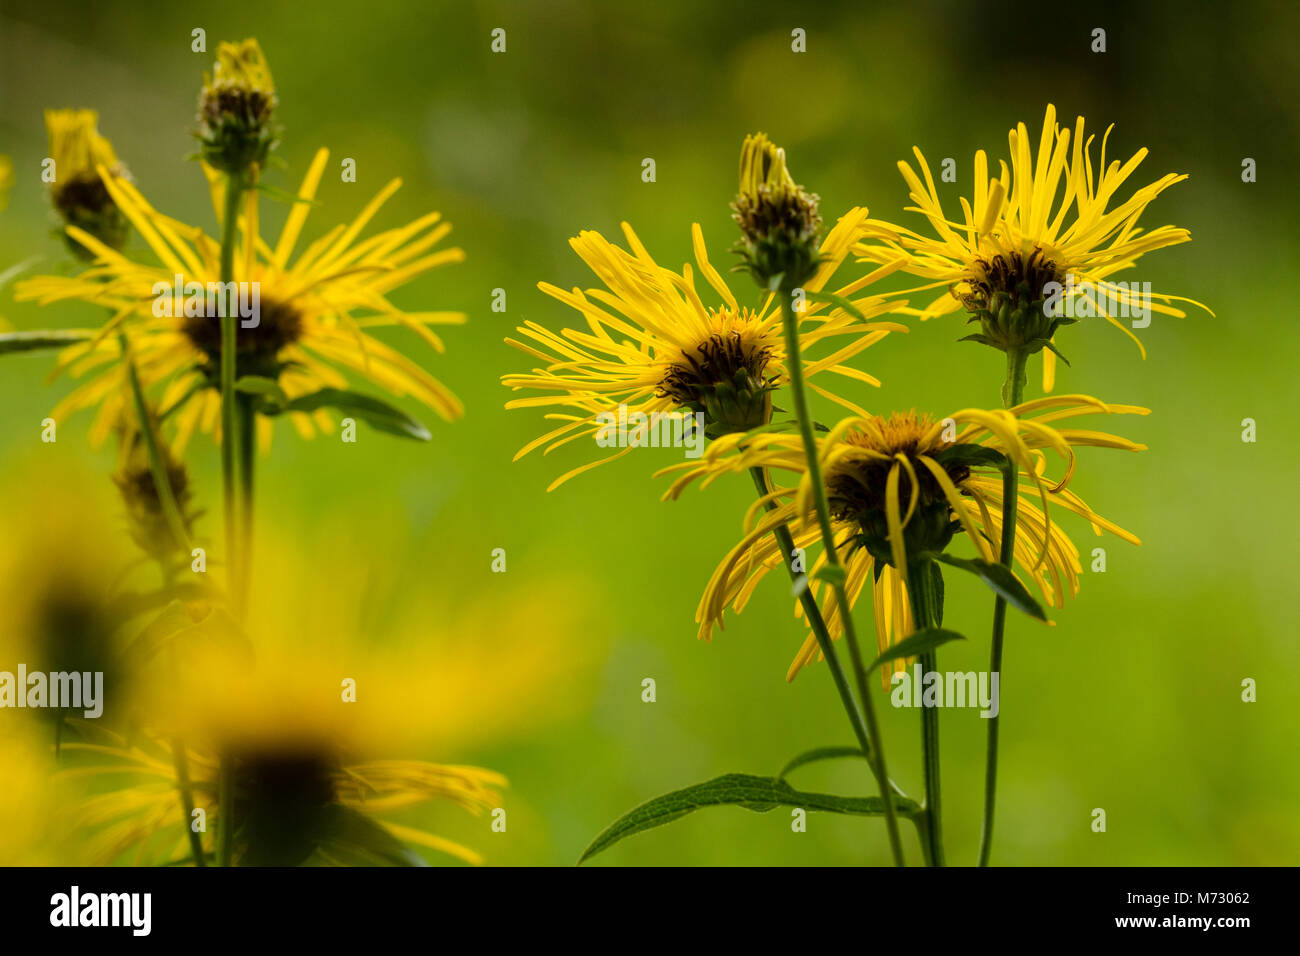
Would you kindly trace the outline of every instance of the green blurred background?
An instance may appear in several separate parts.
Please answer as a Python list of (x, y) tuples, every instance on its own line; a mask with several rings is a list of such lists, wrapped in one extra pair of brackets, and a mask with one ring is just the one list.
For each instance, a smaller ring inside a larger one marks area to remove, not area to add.
[[(1216, 317), (1156, 318), (1142, 336), (1150, 358), (1101, 321), (1068, 329), (1058, 389), (1151, 406), (1151, 417), (1107, 423), (1151, 447), (1144, 455), (1085, 450), (1074, 487), (1099, 511), (1143, 537), (1140, 549), (1107, 538), (1108, 571), (1084, 574), (1082, 593), (1050, 630), (1013, 620), (1002, 679), (1003, 722), (996, 861), (1005, 864), (1293, 864), (1300, 858), (1296, 613), (1293, 594), (1297, 385), (1292, 266), (1300, 254), (1294, 223), (1300, 68), (1290, 45), (1300, 25), (1294, 4), (981, 4), (504, 2), (114, 3), (0, 1), (0, 152), (13, 155), (18, 183), (0, 223), (0, 265), (38, 256), (48, 272), (63, 258), (39, 179), (45, 107), (89, 107), (152, 203), (175, 217), (214, 228), (190, 133), (199, 83), (219, 40), (258, 36), (278, 81), (285, 170), (270, 181), (293, 189), (318, 145), (358, 162), (355, 186), (328, 174), (307, 238), (350, 216), (393, 175), (407, 183), (376, 224), (393, 227), (432, 207), (445, 212), (469, 261), (432, 273), (394, 296), (402, 306), (469, 311), (469, 325), (448, 329), (442, 357), (400, 332), (391, 336), (459, 394), (468, 413), (422, 446), (364, 431), (357, 446), (281, 432), (261, 471), (261, 516), (314, 560), (348, 562), (410, 588), (489, 606), (561, 573), (555, 606), (582, 609), (576, 674), (569, 713), (424, 756), (496, 767), (510, 777), (508, 834), (488, 835), (485, 822), (438, 812), (439, 830), (485, 852), (491, 864), (570, 864), (605, 823), (651, 796), (728, 771), (772, 773), (803, 748), (851, 741), (823, 664), (786, 685), (783, 673), (801, 640), (786, 587), (773, 578), (713, 643), (696, 642), (693, 612), (710, 570), (737, 535), (751, 489), (740, 479), (665, 505), (651, 471), (678, 459), (668, 450), (645, 450), (545, 494), (546, 484), (590, 454), (575, 448), (510, 460), (544, 425), (537, 411), (504, 412), (499, 375), (535, 364), (501, 341), (525, 318), (559, 329), (577, 317), (536, 290), (537, 280), (588, 287), (594, 280), (565, 244), (580, 228), (615, 236), (625, 218), (664, 265), (690, 258), (689, 223), (699, 220), (719, 264), (734, 237), (728, 211), (742, 136), (761, 129), (786, 146), (796, 177), (821, 195), (828, 219), (854, 203), (915, 225), (895, 163), (920, 145), (933, 165), (955, 157), (959, 181), (940, 192), (950, 202), (969, 190), (974, 149), (1005, 155), (1007, 128), (1023, 119), (1036, 140), (1047, 101), (1067, 125), (1081, 112), (1098, 134), (1113, 121), (1110, 156), (1152, 150), (1129, 187), (1174, 170), (1191, 176), (1158, 199), (1144, 222), (1188, 226), (1195, 241), (1145, 258), (1136, 277), (1211, 305)], [(598, 859), (602, 864), (858, 864), (888, 859), (878, 822), (812, 815), (806, 833), (792, 833), (788, 814), (716, 809), (626, 841)], [(888, 339), (858, 361), (886, 384), (846, 392), (872, 409), (997, 406), (1002, 356), (965, 342), (955, 316)], [(55, 456), (58, 468), (109, 470), (113, 451), (89, 452), (74, 419), (52, 447), (39, 443), (39, 422), (70, 384), (44, 385), (50, 357), (20, 356), (0, 365), (0, 469)], [(985, 727), (973, 709), (943, 713), (943, 772), (949, 861), (973, 861), (978, 838)], [(947, 620), (973, 639), (942, 654), (943, 669), (985, 668), (990, 595), (971, 582), (950, 580)], [(921, 791), (918, 714), (894, 710), (879, 698), (892, 773), (911, 794)], [(96, 323), (94, 308), (17, 306), (3, 290), (0, 312), (15, 328)], [(866, 768), (844, 763), (807, 768), (795, 782), (806, 788), (871, 793)], [(216, 535), (217, 457), (209, 439), (196, 440), (192, 457)], [(490, 574), (491, 549), (507, 549), (508, 573)], [(1068, 526), (1085, 555), (1095, 544), (1080, 521)], [(264, 230), (275, 232), (286, 207), (266, 204)], [(459, 641), (493, 644), (492, 620)], [(1107, 29), (1107, 53), (1090, 53), (1092, 28)], [(207, 30), (208, 54), (189, 51), (193, 28)], [(507, 30), (507, 53), (490, 53), (490, 31)], [(1258, 161), (1258, 183), (1241, 182), (1242, 158)], [(1240, 701), (1244, 677), (1258, 681), (1258, 703)], [(657, 680), (658, 702), (641, 702), (642, 678)], [(793, 28), (807, 30), (807, 53), (790, 52)], [(508, 312), (489, 311), (493, 289), (506, 289)], [(657, 183), (641, 182), (642, 158), (656, 159)], [(1258, 443), (1240, 440), (1245, 417), (1258, 421)], [(1094, 807), (1107, 810), (1107, 833), (1089, 829)], [(2, 510), (23, 507), (12, 487)]]

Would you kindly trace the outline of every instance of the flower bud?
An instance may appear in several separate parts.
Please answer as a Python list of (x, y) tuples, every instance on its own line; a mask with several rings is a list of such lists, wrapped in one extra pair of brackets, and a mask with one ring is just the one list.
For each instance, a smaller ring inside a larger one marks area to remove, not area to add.
[(740, 162), (740, 190), (732, 205), (733, 216), (743, 235), (737, 247), (744, 261), (741, 268), (749, 272), (761, 286), (768, 288), (779, 276), (780, 286), (788, 291), (800, 286), (813, 275), (818, 265), (821, 219), (818, 210), (819, 198), (794, 182), (786, 166), (784, 150), (771, 143), (763, 133), (747, 136), (743, 145)]
[(251, 38), (238, 43), (222, 43), (219, 47), (213, 76), (206, 76), (199, 103), (197, 135), (202, 145), (202, 158), (214, 168), (229, 174), (241, 175), (252, 167), (264, 168), (268, 156), (276, 141), (272, 118), (277, 102), (272, 75), (257, 41)]
[[(120, 250), (125, 244), (129, 228), (126, 218), (117, 207), (98, 173), (101, 165), (119, 175), (125, 175), (125, 169), (117, 158), (110, 142), (97, 132), (98, 115), (94, 110), (46, 110), (45, 118), (49, 141), (50, 155), (54, 163), (54, 179), (50, 188), (51, 202), (66, 226), (74, 226), (88, 233), (113, 249)], [(79, 243), (65, 236), (69, 249), (83, 259), (93, 258), (93, 254)]]

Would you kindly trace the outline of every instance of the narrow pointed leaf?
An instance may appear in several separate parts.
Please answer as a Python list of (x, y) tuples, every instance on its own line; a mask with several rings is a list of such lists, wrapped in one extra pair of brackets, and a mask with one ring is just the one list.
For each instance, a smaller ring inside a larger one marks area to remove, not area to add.
[(293, 399), (284, 405), (284, 410), (309, 412), (325, 407), (331, 407), (343, 412), (360, 418), (376, 429), (390, 434), (422, 441), (431, 441), (432, 435), (424, 425), (401, 410), (375, 397), (342, 389), (325, 388)]
[(934, 560), (965, 570), (978, 576), (996, 593), (1018, 610), (1042, 621), (1047, 621), (1046, 613), (1009, 569), (1003, 565), (988, 562), (982, 559), (962, 559), (944, 554), (933, 554)]
[(928, 628), (914, 632), (879, 655), (867, 669), (870, 670), (897, 659), (918, 656), (954, 640), (965, 640), (965, 636), (957, 632), (940, 628)]
[(0, 333), (0, 354), (63, 348), (81, 342), (88, 341), (96, 335), (96, 331), (71, 329), (69, 330), (37, 330)]
[[(627, 837), (674, 821), (701, 808), (715, 806), (736, 806), (755, 812), (767, 812), (779, 806), (796, 807), (806, 810), (868, 816), (884, 815), (884, 802), (878, 797), (849, 797), (798, 791), (776, 778), (742, 774), (727, 774), (709, 781), (666, 794), (641, 805), (618, 819), (598, 835), (579, 858), (581, 863)], [(906, 816), (920, 812), (920, 806), (906, 798), (894, 797), (894, 806), (899, 814)]]

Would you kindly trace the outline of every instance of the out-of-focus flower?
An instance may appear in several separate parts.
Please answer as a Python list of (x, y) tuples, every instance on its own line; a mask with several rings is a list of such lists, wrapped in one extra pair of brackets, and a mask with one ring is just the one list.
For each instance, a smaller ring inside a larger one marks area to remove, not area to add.
[[(75, 277), (41, 276), (19, 283), (15, 297), (47, 303), (76, 299), (107, 307), (114, 315), (98, 334), (61, 352), (58, 365), (76, 376), (93, 373), (93, 378), (69, 394), (51, 414), (58, 420), (79, 409), (99, 407), (90, 436), (95, 443), (106, 438), (129, 396), (116, 329), (127, 327), (141, 381), (147, 390), (160, 387), (160, 415), (174, 431), (173, 448), (179, 455), (196, 429), (215, 432), (219, 425), (220, 318), (207, 303), (252, 306), (252, 289), (258, 293), (258, 314), (239, 321), (235, 375), (274, 379), (289, 401), (348, 386), (340, 366), (400, 397), (411, 396), (447, 420), (458, 418), (464, 409), (449, 389), (401, 352), (365, 332), (369, 328), (398, 325), (411, 330), (440, 353), (444, 347), (429, 325), (464, 323), (464, 313), (402, 310), (390, 302), (386, 295), (428, 271), (465, 258), (459, 247), (430, 251), (452, 228), (434, 211), (407, 224), (360, 240), (360, 232), (401, 185), (400, 178), (389, 182), (351, 224), (337, 226), (293, 257), (328, 159), (328, 150), (318, 151), (274, 248), (256, 234), (255, 193), (249, 194), (241, 253), (235, 257), (235, 293), (220, 283), (220, 245), (201, 231), (158, 213), (132, 184), (101, 167), (105, 187), (155, 253), (156, 262), (136, 262), (114, 252), (82, 229), (69, 228), (69, 235), (96, 256), (94, 265)], [(286, 412), (303, 437), (334, 427), (328, 410)], [(263, 441), (269, 440), (271, 419), (259, 418)], [(219, 183), (213, 203), (222, 208)]]
[(274, 82), (264, 55), (256, 39), (250, 38), (237, 43), (224, 42), (219, 45), (213, 76), (206, 76), (200, 96), (197, 134), (201, 144), (203, 159), (212, 167), (226, 173), (242, 174), (251, 167), (264, 167), (270, 151), (275, 146), (274, 111), (277, 104)]
[[(76, 228), (94, 237), (109, 250), (120, 250), (124, 245), (130, 227), (100, 177), (97, 169), (104, 167), (125, 178), (125, 169), (116, 156), (110, 141), (98, 133), (98, 114), (93, 110), (46, 110), (45, 117), (51, 157), (54, 162), (54, 179), (50, 187), (51, 202), (66, 226)], [(92, 255), (85, 247), (69, 238), (66, 245), (80, 258), (89, 259)]]

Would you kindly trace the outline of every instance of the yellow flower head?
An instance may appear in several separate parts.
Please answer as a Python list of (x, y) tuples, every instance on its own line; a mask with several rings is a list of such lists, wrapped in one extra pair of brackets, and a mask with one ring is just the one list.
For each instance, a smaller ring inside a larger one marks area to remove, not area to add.
[[(44, 276), (19, 283), (16, 296), (48, 303), (74, 298), (109, 308), (114, 316), (98, 333), (62, 352), (58, 368), (95, 376), (63, 400), (52, 414), (59, 422), (73, 410), (99, 406), (91, 441), (100, 442), (110, 432), (128, 398), (116, 330), (125, 328), (144, 388), (161, 387), (160, 416), (175, 435), (173, 449), (178, 455), (195, 430), (215, 431), (219, 418), (220, 318), (214, 308), (251, 308), (254, 289), (258, 298), (258, 314), (240, 318), (236, 349), (237, 377), (274, 378), (289, 401), (286, 413), (302, 436), (333, 428), (333, 418), (313, 397), (349, 387), (341, 367), (397, 396), (414, 398), (448, 421), (459, 417), (463, 406), (450, 390), (404, 354), (367, 333), (373, 327), (403, 325), (440, 353), (445, 346), (429, 325), (464, 323), (464, 313), (402, 310), (389, 301), (388, 294), (430, 270), (465, 258), (460, 248), (433, 249), (452, 229), (437, 212), (427, 213), (408, 224), (361, 239), (363, 229), (401, 185), (400, 178), (389, 182), (349, 225), (337, 225), (300, 252), (295, 252), (328, 159), (328, 150), (318, 151), (274, 247), (258, 234), (257, 193), (250, 191), (240, 217), (234, 295), (220, 285), (220, 244), (200, 230), (158, 213), (131, 183), (103, 169), (105, 187), (154, 252), (154, 260), (137, 262), (122, 256), (82, 230), (70, 227), (69, 236), (95, 255), (94, 265), (76, 277)], [(263, 444), (270, 439), (271, 417), (259, 420)], [(406, 433), (427, 437), (422, 425), (411, 420)], [(222, 209), (220, 176), (212, 200)]]
[(14, 180), (13, 176), (12, 161), (8, 156), (0, 155), (0, 211), (3, 211), (7, 204), (9, 193), (12, 188)]
[[(1028, 402), (1009, 410), (962, 409), (941, 420), (915, 411), (878, 417), (861, 409), (835, 426), (818, 443), (837, 544), (846, 571), (849, 600), (855, 603), (871, 580), (878, 642), (882, 652), (912, 632), (907, 580), (909, 556), (945, 551), (956, 532), (964, 532), (982, 559), (996, 563), (1003, 508), (1003, 488), (998, 455), (1012, 459), (1020, 472), (1018, 526), (1014, 562), (1054, 608), (1076, 593), (1081, 567), (1076, 546), (1051, 518), (1052, 510), (1070, 511), (1085, 518), (1098, 534), (1104, 529), (1136, 544), (1137, 538), (1092, 511), (1068, 486), (1079, 445), (1139, 450), (1145, 447), (1109, 433), (1059, 426), (1061, 422), (1086, 414), (1147, 414), (1147, 408), (1106, 404), (1084, 395), (1069, 395)], [(784, 560), (772, 530), (789, 524), (797, 547), (816, 548), (821, 538), (800, 436), (772, 432), (756, 436), (727, 436), (712, 444), (702, 461), (666, 468), (662, 474), (680, 473), (664, 497), (676, 497), (694, 480), (709, 484), (723, 475), (758, 467), (794, 474), (796, 483), (778, 488), (749, 508), (744, 535), (714, 572), (697, 611), (700, 639), (709, 639), (729, 606), (739, 613), (762, 578)], [(788, 679), (819, 656), (815, 638), (810, 634), (789, 670)], [(1046, 449), (1059, 454), (1067, 467), (1055, 483), (1046, 479)], [(823, 611), (832, 638), (843, 632), (837, 602), (831, 600)], [(811, 570), (814, 575), (826, 562), (822, 554)], [(813, 579), (814, 595), (822, 584)]]
[[(427, 830), (427, 817), (411, 816), (430, 804), (453, 804), (477, 816), (501, 805), (502, 775), (480, 767), (421, 759), (429, 753), (454, 757), (486, 741), (529, 732), (584, 705), (594, 658), (573, 603), (556, 595), (575, 592), (580, 583), (552, 578), (497, 599), (464, 605), (447, 616), (447, 594), (416, 590), (350, 560), (314, 562), (312, 544), (271, 530), (260, 560), (245, 630), (209, 601), (175, 602), (139, 633), (138, 644), (151, 652), (134, 697), (142, 717), (131, 740), (105, 733), (65, 747), (72, 757), (85, 757), (116, 789), (89, 798), (78, 821), (99, 863), (121, 858), (153, 863), (189, 856), (178, 792), (175, 739), (182, 736), (196, 805), (206, 812), (205, 853), (213, 853), (226, 811), (219, 791), (221, 756), (233, 769), (234, 857), (239, 864), (413, 863), (410, 847), (479, 864), (479, 852)], [(382, 633), (375, 633), (375, 600), (384, 607)], [(336, 540), (337, 530), (321, 530), (319, 541)]]
[(277, 102), (273, 78), (257, 39), (250, 38), (238, 43), (222, 42), (218, 49), (214, 75), (205, 77), (200, 99), (198, 136), (201, 142), (203, 159), (211, 166), (226, 173), (242, 175), (253, 167), (264, 167), (269, 153), (276, 143), (272, 118)]
[(1187, 176), (1169, 173), (1119, 201), (1116, 195), (1148, 154), (1144, 147), (1125, 162), (1106, 160), (1107, 129), (1097, 167), (1093, 166), (1092, 135), (1085, 139), (1084, 118), (1078, 117), (1073, 131), (1057, 126), (1055, 106), (1048, 105), (1036, 153), (1025, 123), (1009, 131), (1010, 164), (1001, 161), (999, 177), (991, 177), (985, 151), (974, 154), (974, 194), (960, 199), (962, 214), (956, 222), (944, 213), (929, 166), (919, 148), (914, 149), (920, 174), (905, 162), (898, 163), (917, 211), (929, 219), (933, 236), (884, 222), (873, 223), (866, 239), (855, 249), (862, 261), (879, 263), (904, 255), (909, 259), (904, 271), (931, 281), (913, 291), (945, 289), (937, 299), (915, 313), (923, 319), (965, 310), (981, 329), (969, 338), (1005, 350), (1044, 351), (1044, 388), (1050, 392), (1055, 380), (1055, 335), (1060, 327), (1084, 317), (1101, 317), (1131, 337), (1145, 358), (1146, 353), (1128, 323), (1149, 320), (1151, 312), (1180, 317), (1186, 314), (1170, 303), (1195, 301), (1147, 290), (1147, 286), (1119, 279), (1144, 253), (1191, 240), (1188, 230), (1167, 225), (1148, 230), (1138, 226), (1139, 219), (1159, 194)]
[[(123, 247), (127, 236), (128, 224), (103, 184), (97, 171), (101, 166), (121, 176), (126, 175), (109, 140), (98, 133), (98, 114), (93, 110), (46, 110), (45, 117), (54, 177), (50, 190), (52, 204), (66, 225), (84, 230), (115, 251)], [(84, 248), (70, 241), (68, 247), (81, 257), (87, 257)]]
[[(606, 287), (568, 292), (544, 282), (538, 288), (582, 314), (586, 329), (567, 328), (558, 334), (533, 321), (517, 329), (530, 342), (508, 339), (508, 343), (547, 364), (528, 373), (503, 376), (503, 384), (512, 389), (538, 391), (542, 395), (511, 400), (506, 408), (541, 407), (553, 409), (547, 417), (562, 424), (526, 445), (516, 459), (543, 445), (546, 453), (575, 440), (595, 440), (602, 448), (620, 445), (608, 437), (616, 422), (681, 413), (703, 414), (708, 436), (748, 430), (771, 420), (771, 393), (787, 380), (781, 314), (775, 295), (767, 294), (757, 310), (744, 306), (710, 262), (700, 225), (691, 226), (697, 268), (709, 289), (697, 290), (695, 269), (685, 264), (680, 273), (658, 266), (627, 223), (622, 225), (629, 249), (620, 248), (595, 232), (582, 232), (569, 243)], [(840, 336), (840, 344), (819, 358), (807, 359), (806, 376), (827, 372), (878, 386), (879, 380), (844, 363), (902, 325), (869, 320), (892, 307), (875, 295), (852, 300), (862, 319), (809, 298), (799, 316), (803, 346), (809, 350)], [(821, 264), (803, 287), (810, 293), (822, 290), (860, 232), (867, 210), (854, 209), (837, 223), (820, 248)], [(574, 469), (552, 483), (552, 489), (585, 470), (628, 453), (635, 444), (628, 442), (622, 450)], [(883, 269), (838, 291), (841, 297), (852, 297), (891, 268)]]
[(758, 133), (746, 137), (741, 150), (738, 194), (732, 205), (734, 218), (741, 230), (740, 250), (745, 268), (764, 289), (778, 277), (786, 289), (798, 288), (818, 268), (817, 241), (821, 226), (818, 197), (806, 191), (793, 180), (786, 165), (785, 152), (767, 139), (766, 134)]

